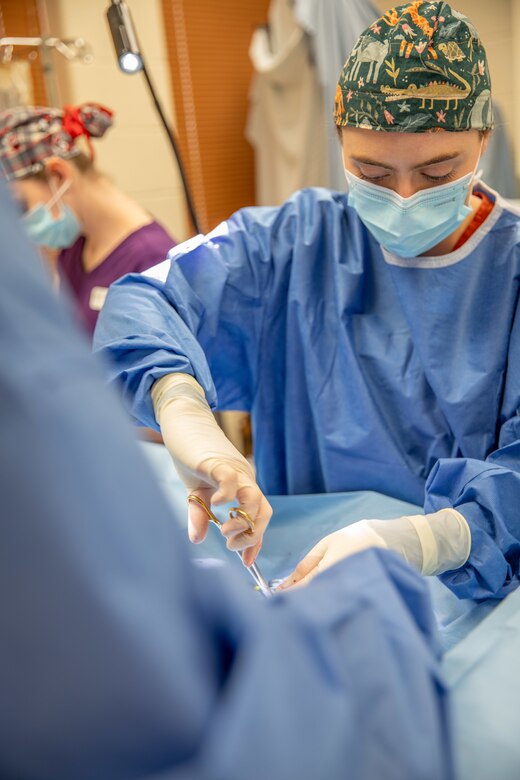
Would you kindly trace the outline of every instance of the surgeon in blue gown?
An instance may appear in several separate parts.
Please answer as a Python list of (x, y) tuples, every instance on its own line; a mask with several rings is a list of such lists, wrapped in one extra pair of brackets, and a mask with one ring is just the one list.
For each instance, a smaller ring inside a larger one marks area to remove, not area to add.
[(131, 427), (76, 329), (73, 316), (55, 296), (46, 272), (18, 228), (15, 209), (0, 189), (0, 669), (0, 777), (15, 780), (286, 780), (290, 777), (371, 780), (376, 777), (445, 780), (454, 777), (446, 696), (439, 670), (434, 623), (424, 581), (391, 552), (368, 550), (330, 569), (304, 592), (287, 593), (265, 601), (231, 572), (196, 567), (180, 531), (133, 440)]
[[(520, 219), (516, 211), (475, 176), (493, 124), (489, 75), (485, 51), (472, 23), (445, 2), (414, 3), (389, 11), (361, 35), (339, 78), (335, 110), (349, 192), (344, 194), (316, 188), (298, 192), (279, 208), (243, 208), (207, 236), (199, 236), (174, 249), (167, 261), (142, 275), (127, 276), (112, 286), (95, 335), (95, 346), (108, 358), (110, 379), (118, 382), (136, 420), (160, 429), (187, 488), (216, 503), (236, 497), (256, 522), (255, 534), (245, 534), (236, 522), (223, 529), (231, 549), (244, 549), (249, 563), (257, 555), (270, 515), (263, 495), (372, 490), (424, 506), (425, 514), (382, 522), (371, 518), (323, 541), (289, 581), (305, 581), (337, 559), (370, 545), (393, 549), (424, 575), (439, 574), (458, 597), (501, 598), (518, 585), (520, 570), (520, 320), (517, 282), (520, 274)], [(214, 426), (209, 408), (248, 410), (252, 416), (256, 476)], [(190, 539), (198, 542), (206, 533), (205, 519), (196, 507), (190, 518)], [(388, 53), (384, 68), (370, 58), (378, 52)], [(424, 99), (434, 89), (445, 98)]]

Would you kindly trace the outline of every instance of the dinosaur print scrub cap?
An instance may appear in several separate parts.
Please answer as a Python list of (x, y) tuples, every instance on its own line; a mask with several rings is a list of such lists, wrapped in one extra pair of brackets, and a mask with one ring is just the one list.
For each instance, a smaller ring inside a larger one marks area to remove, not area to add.
[(486, 55), (477, 31), (468, 19), (445, 2), (413, 2), (390, 9), (361, 34), (341, 73), (336, 93), (334, 112), (336, 125), (397, 132), (432, 132), (440, 130), (461, 131), (472, 129), (485, 130), (493, 127), (490, 78)]

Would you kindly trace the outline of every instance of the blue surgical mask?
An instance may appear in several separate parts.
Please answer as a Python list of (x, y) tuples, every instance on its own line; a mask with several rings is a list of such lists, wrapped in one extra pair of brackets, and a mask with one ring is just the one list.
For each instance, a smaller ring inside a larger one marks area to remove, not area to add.
[(412, 258), (424, 253), (445, 239), (472, 213), (472, 209), (466, 205), (470, 187), (477, 165), (473, 171), (452, 182), (419, 191), (410, 197), (404, 198), (392, 190), (363, 180), (345, 170), (349, 190), (348, 202), (356, 211), (360, 219), (380, 244), (390, 251), (404, 258)]
[(68, 181), (58, 189), (47, 203), (39, 203), (22, 217), (21, 222), (27, 234), (32, 241), (39, 246), (44, 246), (55, 249), (63, 249), (71, 246), (81, 234), (81, 226), (73, 211), (66, 204), (60, 203), (60, 215), (56, 218), (52, 217), (51, 208), (58, 201), (69, 186)]

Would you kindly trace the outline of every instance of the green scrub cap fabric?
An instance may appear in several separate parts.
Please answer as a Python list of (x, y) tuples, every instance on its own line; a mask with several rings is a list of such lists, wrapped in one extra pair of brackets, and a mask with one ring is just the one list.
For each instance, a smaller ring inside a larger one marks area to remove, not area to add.
[(490, 77), (486, 54), (477, 31), (468, 19), (445, 2), (414, 2), (395, 7), (386, 12), (361, 34), (341, 73), (336, 93), (334, 112), (336, 125), (384, 131), (407, 132), (463, 131), (472, 129), (485, 130), (493, 127)]

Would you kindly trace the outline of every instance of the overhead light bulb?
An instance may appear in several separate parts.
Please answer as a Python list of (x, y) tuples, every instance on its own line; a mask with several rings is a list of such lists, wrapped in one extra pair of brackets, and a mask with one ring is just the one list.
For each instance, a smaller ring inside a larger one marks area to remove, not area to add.
[(143, 69), (143, 59), (139, 47), (130, 12), (124, 0), (113, 0), (107, 11), (107, 17), (112, 37), (119, 66), (122, 71), (130, 74), (135, 73)]
[(141, 57), (133, 52), (126, 52), (119, 57), (119, 63), (121, 70), (127, 73), (134, 73), (142, 69), (142, 61)]

